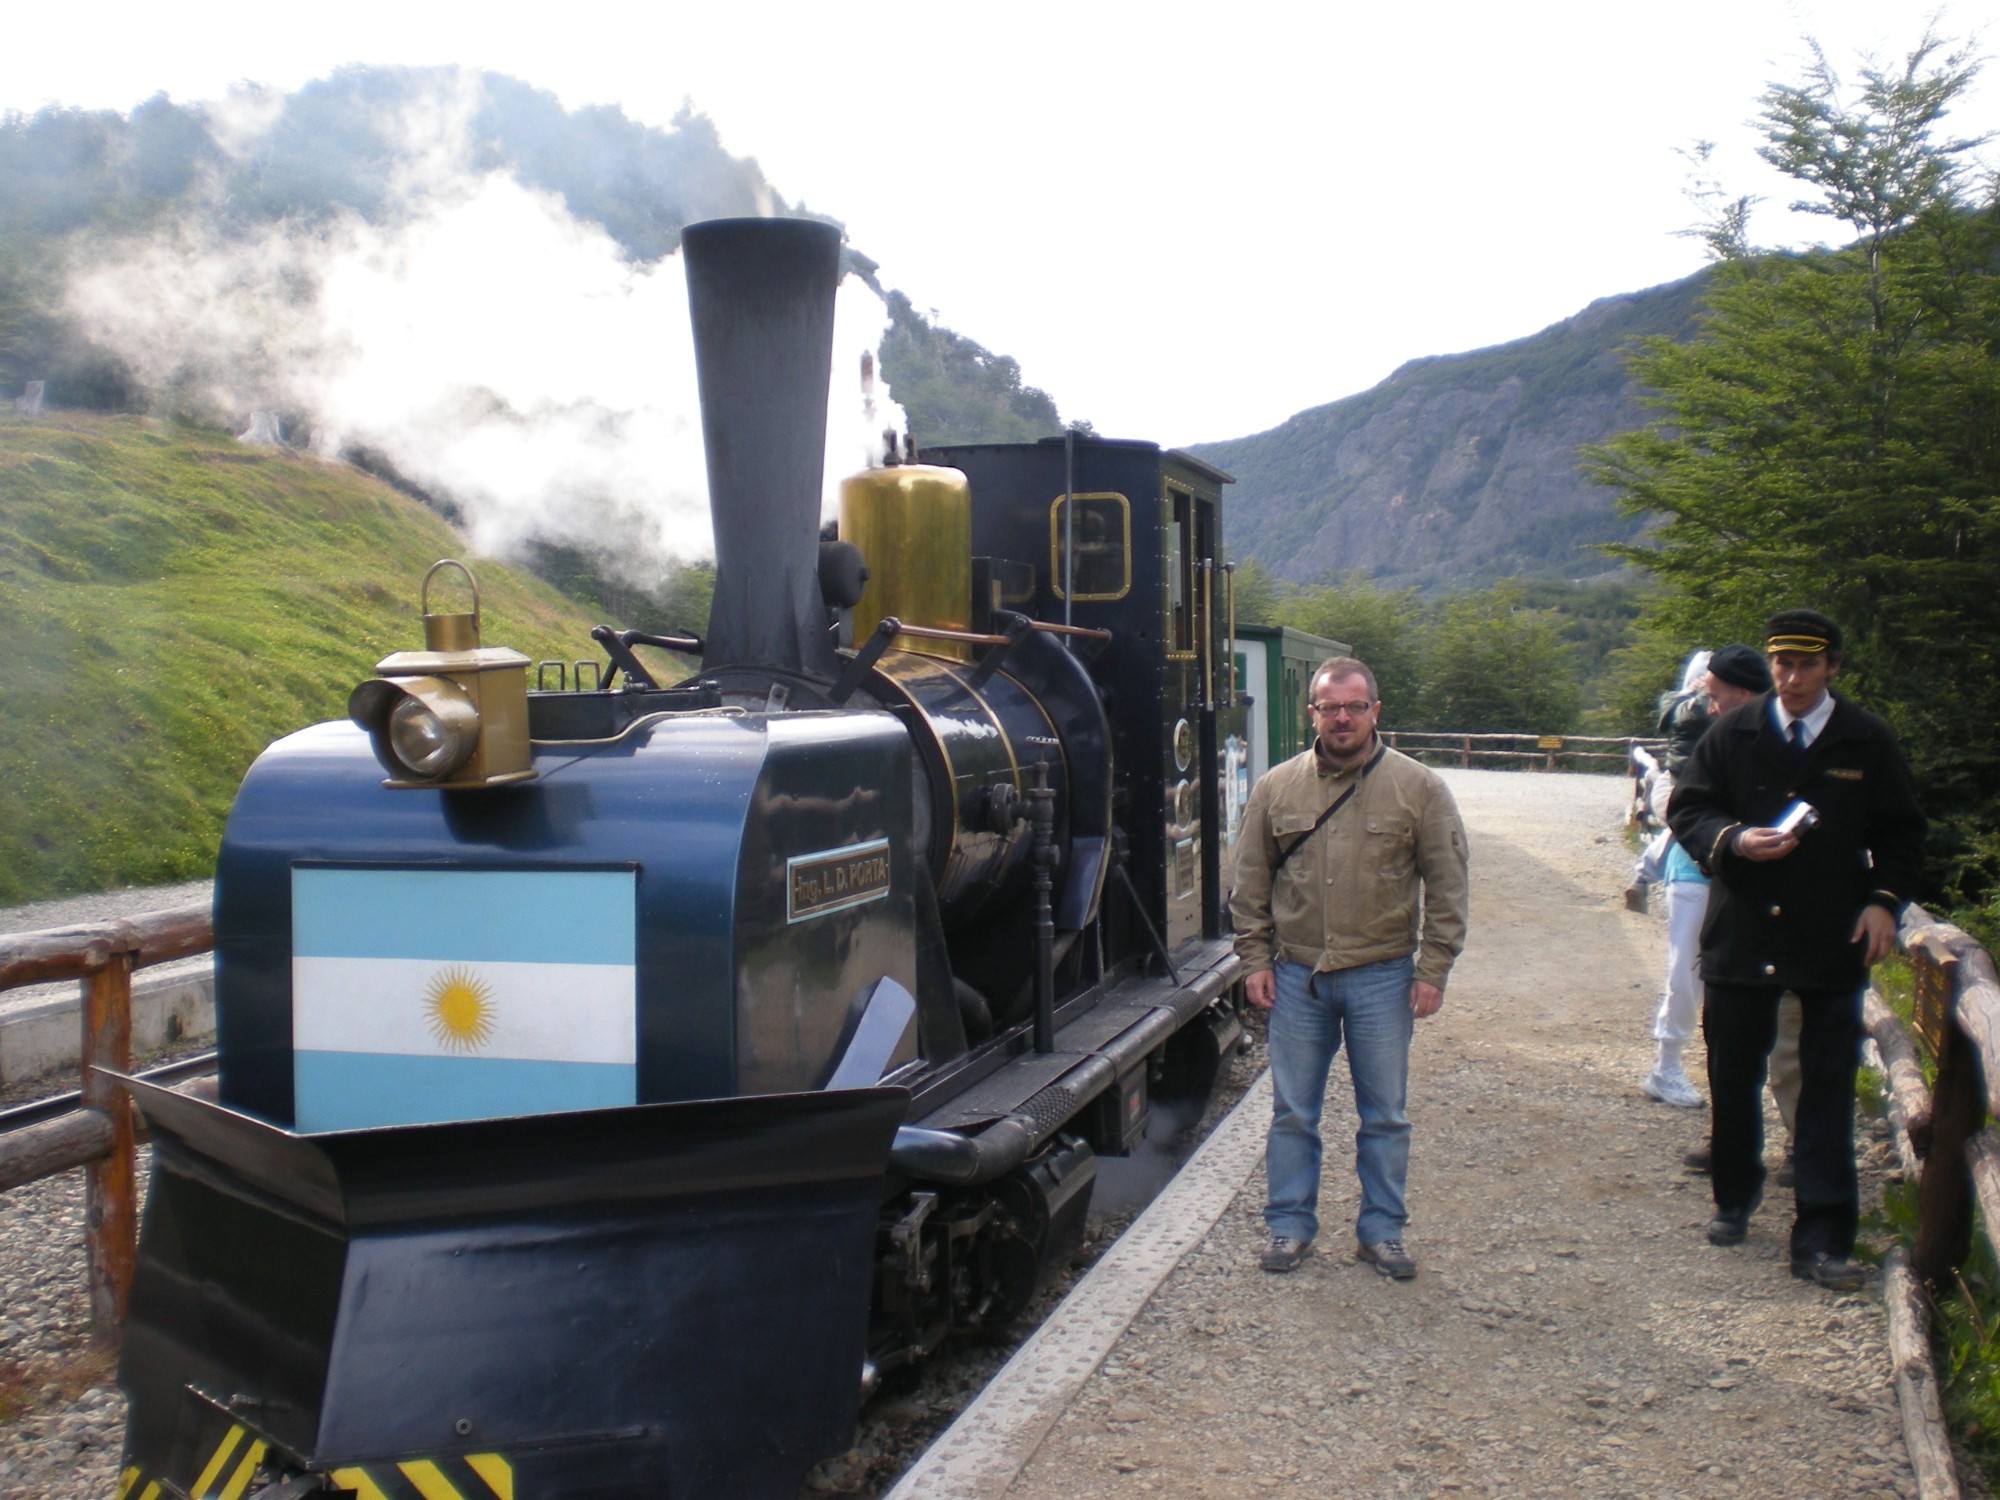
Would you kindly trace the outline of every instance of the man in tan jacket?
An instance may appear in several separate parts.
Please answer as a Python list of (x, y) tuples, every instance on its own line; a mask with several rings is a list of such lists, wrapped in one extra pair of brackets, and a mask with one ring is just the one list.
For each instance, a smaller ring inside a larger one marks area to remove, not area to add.
[(1450, 967), (1464, 945), (1469, 849), (1453, 798), (1435, 772), (1381, 744), (1376, 731), (1381, 705), (1373, 673), (1358, 660), (1341, 656), (1323, 663), (1312, 679), (1309, 702), (1316, 742), (1260, 779), (1247, 804), (1231, 907), (1250, 1003), (1272, 1012), (1268, 1035), (1275, 1111), (1267, 1143), (1269, 1245), (1259, 1261), (1265, 1271), (1289, 1272), (1309, 1254), (1318, 1229), (1316, 1210), (1322, 1156), (1319, 1123), (1330, 1067), (1345, 1039), (1360, 1124), (1355, 1162), (1361, 1187), (1356, 1256), (1388, 1277), (1410, 1279), (1418, 1268), (1402, 1242), (1410, 1127), (1405, 1113), (1409, 1048), (1415, 1021), (1439, 1010)]

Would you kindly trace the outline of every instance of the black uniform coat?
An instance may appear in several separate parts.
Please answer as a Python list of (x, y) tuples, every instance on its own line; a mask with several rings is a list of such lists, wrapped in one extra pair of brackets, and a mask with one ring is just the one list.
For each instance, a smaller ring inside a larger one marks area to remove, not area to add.
[[(1701, 936), (1703, 976), (1711, 982), (1806, 990), (1859, 989), (1865, 978), (1864, 945), (1850, 940), (1861, 910), (1872, 901), (1896, 915), (1911, 897), (1918, 877), (1925, 820), (1917, 805), (1906, 762), (1889, 729), (1880, 719), (1837, 698), (1829, 721), (1801, 758), (1780, 735), (1768, 692), (1718, 719), (1699, 743), (1670, 800), (1667, 817), (1676, 838), (1714, 880)], [(1737, 828), (1774, 824), (1796, 799), (1810, 802), (1823, 818), (1789, 855), (1775, 861), (1755, 862), (1729, 851), (1729, 840)]]

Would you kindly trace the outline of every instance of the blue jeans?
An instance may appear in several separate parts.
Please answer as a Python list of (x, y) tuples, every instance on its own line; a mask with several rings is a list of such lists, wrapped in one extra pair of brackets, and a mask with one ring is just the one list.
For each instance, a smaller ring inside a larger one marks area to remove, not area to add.
[(1274, 1107), (1266, 1154), (1268, 1197), (1265, 1219), (1273, 1235), (1311, 1240), (1318, 1232), (1316, 1210), (1322, 1158), (1319, 1125), (1330, 1068), (1345, 1036), (1360, 1126), (1356, 1139), (1356, 1165), (1361, 1188), (1361, 1207), (1356, 1227), (1358, 1241), (1369, 1244), (1400, 1236), (1407, 1217), (1404, 1201), (1411, 1127), (1405, 1114), (1409, 1048), (1414, 1026), (1410, 1002), (1414, 955), (1332, 972), (1317, 972), (1283, 958), (1275, 966), (1275, 1002), (1268, 1030)]

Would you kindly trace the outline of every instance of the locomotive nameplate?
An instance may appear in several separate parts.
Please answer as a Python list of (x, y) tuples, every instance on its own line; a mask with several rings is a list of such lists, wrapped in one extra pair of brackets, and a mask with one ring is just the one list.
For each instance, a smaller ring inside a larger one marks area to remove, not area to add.
[(887, 838), (788, 858), (788, 919), (793, 924), (888, 897), (890, 889), (890, 852)]

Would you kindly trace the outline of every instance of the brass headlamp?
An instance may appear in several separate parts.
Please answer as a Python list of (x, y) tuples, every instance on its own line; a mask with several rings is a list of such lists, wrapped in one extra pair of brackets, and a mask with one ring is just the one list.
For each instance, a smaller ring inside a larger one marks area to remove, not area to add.
[[(528, 657), (507, 647), (482, 648), (477, 581), (462, 563), (449, 559), (433, 564), (424, 577), (421, 594), (426, 650), (394, 653), (376, 664), (378, 676), (355, 688), (348, 702), (349, 717), (370, 734), (375, 754), (389, 775), (384, 785), (399, 788), (476, 788), (503, 785), (532, 779), (526, 695)], [(444, 568), (457, 568), (473, 591), (470, 614), (432, 614), (427, 597), (431, 581)]]

